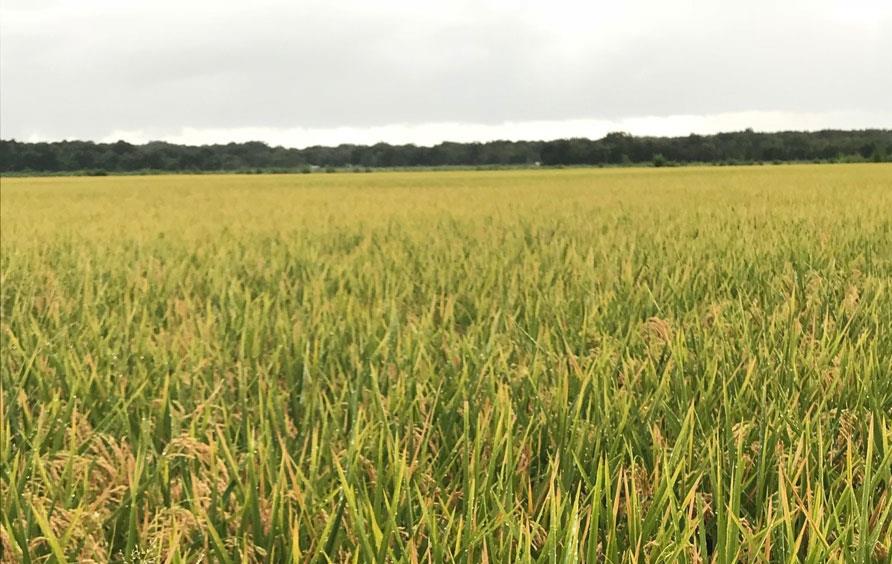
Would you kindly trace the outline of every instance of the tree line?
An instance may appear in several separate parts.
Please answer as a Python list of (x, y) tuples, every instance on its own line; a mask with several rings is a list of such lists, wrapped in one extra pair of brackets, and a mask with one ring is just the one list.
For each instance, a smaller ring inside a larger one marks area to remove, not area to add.
[(95, 173), (155, 171), (176, 172), (203, 171), (311, 171), (317, 168), (333, 169), (340, 168), (369, 169), (373, 168), (613, 165), (652, 163), (656, 166), (696, 163), (731, 164), (778, 162), (892, 161), (892, 130), (884, 129), (761, 133), (748, 129), (744, 131), (677, 137), (645, 137), (616, 132), (597, 140), (578, 138), (538, 141), (444, 142), (431, 147), (381, 143), (370, 145), (311, 146), (301, 149), (272, 146), (262, 142), (253, 142), (192, 146), (157, 141), (139, 145), (124, 142), (98, 143), (90, 141), (30, 142), (0, 139), (0, 173), (51, 173), (78, 172)]

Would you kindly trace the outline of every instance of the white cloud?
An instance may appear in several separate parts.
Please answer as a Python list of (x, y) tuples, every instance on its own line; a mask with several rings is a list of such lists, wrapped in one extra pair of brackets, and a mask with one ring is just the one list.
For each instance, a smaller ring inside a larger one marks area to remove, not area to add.
[[(692, 133), (706, 134), (724, 131), (737, 131), (749, 128), (759, 131), (841, 129), (892, 128), (892, 111), (875, 113), (859, 112), (795, 113), (787, 112), (741, 112), (704, 115), (683, 115), (636, 117), (613, 120), (592, 120), (588, 119), (508, 122), (497, 124), (451, 123), (395, 124), (375, 127), (291, 128), (248, 127), (244, 128), (183, 128), (165, 133), (147, 130), (115, 130), (100, 140), (107, 142), (122, 140), (137, 143), (159, 140), (182, 144), (196, 145), (232, 142), (257, 141), (289, 147), (304, 147), (314, 145), (336, 145), (341, 143), (370, 144), (385, 142), (396, 144), (411, 143), (430, 146), (445, 140), (464, 142), (502, 139), (513, 140), (547, 140), (569, 137), (600, 138), (612, 131), (624, 131), (638, 135), (667, 136), (682, 136)], [(40, 135), (30, 140), (44, 140)]]
[[(428, 142), (471, 135), (557, 137), (605, 127), (653, 131), (684, 126), (711, 128), (727, 116), (759, 116), (774, 129), (802, 128), (821, 116), (839, 127), (860, 127), (863, 117), (878, 127), (888, 114), (892, 77), (892, 6), (887, 0), (787, 0), (669, 0), (510, 2), (506, 0), (433, 2), (393, 0), (373, 3), (350, 1), (94, 0), (64, 1), (5, 0), (0, 7), (0, 133), (3, 137), (106, 138), (116, 131), (143, 132), (150, 137), (188, 136), (218, 140), (218, 134), (295, 140), (377, 138)], [(845, 124), (827, 116), (851, 116)]]

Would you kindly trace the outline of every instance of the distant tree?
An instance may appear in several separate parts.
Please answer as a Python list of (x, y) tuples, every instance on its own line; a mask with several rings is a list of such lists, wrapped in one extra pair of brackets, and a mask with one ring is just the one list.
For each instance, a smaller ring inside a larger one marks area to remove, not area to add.
[(749, 129), (744, 131), (670, 138), (636, 137), (624, 132), (613, 132), (598, 140), (578, 138), (543, 141), (493, 141), (485, 143), (464, 143), (446, 142), (430, 147), (381, 143), (370, 145), (315, 146), (298, 149), (270, 146), (262, 142), (234, 143), (199, 146), (186, 146), (160, 142), (135, 145), (122, 141), (111, 143), (68, 141), (52, 143), (26, 143), (13, 140), (0, 140), (0, 172), (47, 172), (100, 170), (124, 172), (150, 169), (168, 171), (201, 170), (253, 171), (257, 170), (298, 171), (306, 167), (383, 167), (512, 165), (540, 163), (553, 166), (652, 163), (656, 166), (667, 166), (679, 162), (728, 163), (803, 161), (885, 161), (892, 146), (892, 130), (879, 130), (758, 133)]
[(863, 145), (859, 148), (858, 152), (862, 157), (866, 159), (878, 151), (879, 149), (875, 143), (868, 143)]

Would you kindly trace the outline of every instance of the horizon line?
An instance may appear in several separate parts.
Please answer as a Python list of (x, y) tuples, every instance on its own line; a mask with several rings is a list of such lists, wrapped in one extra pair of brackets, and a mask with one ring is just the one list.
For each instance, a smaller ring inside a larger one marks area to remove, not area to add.
[(599, 136), (570, 136), (543, 138), (525, 138), (519, 139), (501, 138), (461, 141), (446, 139), (429, 144), (409, 142), (391, 142), (387, 141), (365, 142), (344, 142), (333, 144), (317, 144), (298, 146), (271, 143), (262, 139), (254, 139), (219, 141), (204, 143), (186, 143), (166, 140), (159, 138), (133, 142), (122, 138), (114, 140), (105, 138), (99, 140), (86, 138), (73, 138), (26, 140), (13, 137), (6, 138), (0, 137), (0, 142), (10, 142), (28, 144), (91, 143), (97, 145), (114, 145), (122, 142), (132, 146), (146, 146), (152, 144), (164, 144), (185, 147), (206, 147), (260, 143), (271, 148), (280, 148), (288, 150), (304, 150), (317, 147), (333, 148), (346, 146), (363, 147), (373, 147), (377, 145), (386, 145), (396, 147), (434, 148), (442, 145), (451, 144), (465, 145), (478, 144), (483, 145), (495, 143), (548, 143), (573, 140), (602, 141), (613, 135), (620, 135), (640, 139), (680, 139), (694, 137), (713, 137), (723, 135), (748, 133), (762, 135), (770, 135), (799, 133), (812, 134), (830, 132), (892, 132), (892, 127), (874, 126), (845, 128), (837, 127), (827, 127), (812, 129), (756, 129), (749, 127), (742, 129), (731, 129), (706, 133), (691, 132), (686, 134), (661, 135), (657, 134), (639, 134), (618, 130)]

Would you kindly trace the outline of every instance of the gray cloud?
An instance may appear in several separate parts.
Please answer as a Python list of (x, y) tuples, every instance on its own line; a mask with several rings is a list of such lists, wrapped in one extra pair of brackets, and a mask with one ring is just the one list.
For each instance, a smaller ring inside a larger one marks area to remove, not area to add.
[(559, 2), (540, 7), (524, 3), (385, 4), (259, 2), (87, 2), (3, 3), (0, 36), (0, 115), (3, 137), (101, 138), (116, 130), (176, 131), (182, 128), (333, 128), (445, 122), (493, 124), (509, 121), (599, 119), (754, 111), (821, 112), (856, 111), (888, 115), (892, 76), (892, 10), (887, 2), (848, 2), (843, 12), (832, 2), (790, 2), (781, 10), (772, 2), (692, 2), (641, 1), (622, 4)]

